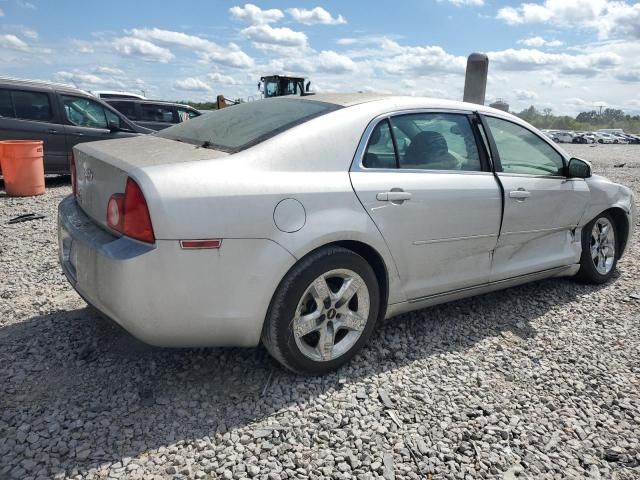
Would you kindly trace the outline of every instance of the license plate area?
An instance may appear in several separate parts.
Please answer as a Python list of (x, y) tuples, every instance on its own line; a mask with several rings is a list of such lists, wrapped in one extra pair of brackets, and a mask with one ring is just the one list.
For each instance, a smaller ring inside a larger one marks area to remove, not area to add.
[(61, 262), (65, 271), (70, 278), (75, 281), (77, 277), (76, 265), (77, 263), (77, 246), (68, 232), (63, 228), (61, 228), (60, 249), (61, 247)]

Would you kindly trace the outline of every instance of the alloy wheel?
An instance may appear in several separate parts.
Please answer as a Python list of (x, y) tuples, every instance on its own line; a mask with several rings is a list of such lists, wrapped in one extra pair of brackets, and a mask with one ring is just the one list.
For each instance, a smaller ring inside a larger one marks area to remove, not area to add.
[(335, 269), (320, 275), (307, 287), (298, 304), (293, 321), (293, 333), (296, 344), (303, 355), (315, 361), (331, 361), (348, 352), (357, 342), (367, 325), (370, 307), (370, 295), (366, 284), (360, 275), (350, 269)]
[(607, 275), (612, 269), (615, 259), (615, 231), (611, 222), (607, 218), (602, 217), (595, 222), (592, 229), (590, 243), (590, 250), (593, 263), (598, 273), (602, 275)]

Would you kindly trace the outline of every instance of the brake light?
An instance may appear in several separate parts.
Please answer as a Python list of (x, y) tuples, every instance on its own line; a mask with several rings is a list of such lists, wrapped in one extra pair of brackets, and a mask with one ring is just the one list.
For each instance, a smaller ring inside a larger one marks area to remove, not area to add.
[(107, 223), (109, 227), (131, 238), (148, 243), (155, 243), (155, 238), (148, 208), (145, 198), (138, 184), (132, 178), (127, 178), (127, 181), (124, 195), (120, 193), (112, 195), (109, 200), (107, 207)]
[(70, 155), (69, 161), (70, 165), (70, 171), (71, 177), (72, 191), (74, 196), (77, 196), (77, 178), (75, 160), (73, 150)]

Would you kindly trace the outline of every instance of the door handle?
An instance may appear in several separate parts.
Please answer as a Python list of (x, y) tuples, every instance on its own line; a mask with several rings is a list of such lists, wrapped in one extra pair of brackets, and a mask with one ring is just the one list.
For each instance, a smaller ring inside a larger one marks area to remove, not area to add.
[(513, 198), (519, 200), (525, 200), (525, 199), (530, 197), (531, 193), (530, 192), (523, 189), (517, 189), (519, 190), (510, 191), (509, 196), (511, 198)]
[(50, 134), (57, 134), (58, 132), (57, 130), (52, 128), (53, 129), (49, 129), (48, 132)]
[(400, 191), (392, 191), (394, 190), (386, 192), (378, 193), (375, 198), (379, 201), (402, 202), (408, 200), (410, 200), (412, 196), (410, 192)]

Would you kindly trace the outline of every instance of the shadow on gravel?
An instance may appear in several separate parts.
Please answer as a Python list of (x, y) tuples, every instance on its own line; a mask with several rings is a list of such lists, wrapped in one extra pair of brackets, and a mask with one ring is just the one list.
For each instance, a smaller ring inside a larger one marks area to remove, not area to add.
[(280, 410), (302, 404), (340, 387), (339, 378), (351, 384), (438, 354), (465, 351), (486, 337), (494, 337), (509, 331), (525, 339), (536, 336), (531, 321), (580, 296), (595, 292), (600, 287), (577, 284), (570, 280), (558, 279), (544, 281), (435, 307), (399, 317), (381, 325), (372, 341), (350, 364), (333, 374), (317, 378), (296, 376), (281, 369), (262, 347), (251, 349), (166, 349), (150, 347), (134, 339), (91, 308), (48, 314), (0, 329), (0, 383), (3, 394), (0, 399), (0, 428), (10, 440), (18, 438), (20, 425), (40, 425), (35, 429), (50, 436), (37, 439), (38, 445), (45, 444), (47, 455), (58, 458), (66, 472), (83, 472), (104, 462), (116, 462), (174, 442), (198, 439), (259, 422), (269, 416), (276, 421)]
[[(67, 175), (45, 175), (45, 187), (48, 188), (66, 185), (71, 185), (71, 179), (70, 175), (66, 174)], [(0, 175), (0, 191), (5, 189), (4, 178)], [(0, 194), (0, 198), (9, 196), (3, 191)]]

